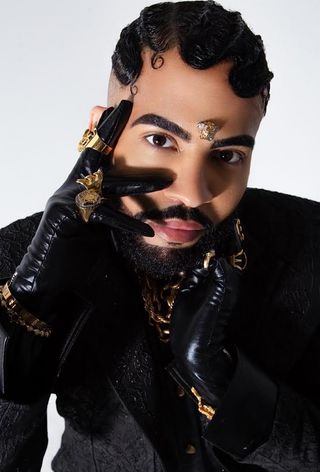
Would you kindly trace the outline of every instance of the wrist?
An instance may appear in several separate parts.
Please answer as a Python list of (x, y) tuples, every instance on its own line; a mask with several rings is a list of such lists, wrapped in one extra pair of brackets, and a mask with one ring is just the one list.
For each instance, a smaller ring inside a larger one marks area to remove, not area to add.
[(37, 318), (20, 304), (10, 291), (9, 283), (7, 282), (5, 285), (0, 285), (0, 302), (1, 306), (5, 311), (8, 316), (9, 322), (23, 327), (28, 331), (37, 336), (44, 337), (49, 337), (51, 334), (51, 330), (49, 326), (45, 323)]
[(216, 408), (220, 405), (221, 401), (225, 394), (233, 377), (236, 367), (236, 352), (234, 346), (228, 346), (228, 348), (222, 348), (212, 356), (205, 355), (193, 357), (192, 363), (185, 358), (183, 359), (177, 357), (174, 365), (176, 369), (185, 380), (188, 388), (194, 387), (204, 400)]

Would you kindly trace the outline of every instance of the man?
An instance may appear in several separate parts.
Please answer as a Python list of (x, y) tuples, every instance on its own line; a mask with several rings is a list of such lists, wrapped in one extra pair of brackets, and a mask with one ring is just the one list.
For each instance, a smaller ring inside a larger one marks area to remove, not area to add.
[(81, 156), (64, 184), (50, 197), (45, 211), (2, 229), (1, 354), (1, 470), (39, 471), (46, 444), (46, 405), (51, 391), (56, 392), (58, 410), (67, 422), (60, 450), (52, 463), (54, 471), (165, 471), (287, 471), (319, 470), (319, 314), (319, 203), (262, 190), (246, 189), (255, 137), (267, 107), (271, 75), (266, 62), (261, 38), (252, 34), (239, 15), (210, 2), (159, 3), (143, 10), (139, 18), (123, 30), (114, 54), (107, 109), (99, 106), (92, 111), (90, 127), (81, 141)]

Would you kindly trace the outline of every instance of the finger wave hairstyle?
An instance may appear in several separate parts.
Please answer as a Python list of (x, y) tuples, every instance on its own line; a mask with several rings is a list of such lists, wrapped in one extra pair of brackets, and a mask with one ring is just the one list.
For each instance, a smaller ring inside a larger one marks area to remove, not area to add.
[(260, 35), (255, 35), (243, 20), (239, 12), (229, 11), (212, 0), (206, 1), (187, 1), (158, 3), (147, 7), (142, 10), (139, 17), (123, 29), (112, 57), (112, 65), (114, 73), (121, 84), (130, 85), (132, 90), (142, 68), (143, 64), (141, 53), (144, 48), (150, 48), (154, 53), (151, 60), (153, 68), (160, 68), (165, 60), (160, 54), (174, 47), (178, 48), (182, 60), (195, 69), (205, 69), (224, 61), (232, 61), (233, 65), (229, 77), (230, 84), (237, 95), (244, 98), (252, 97), (261, 94), (264, 101), (266, 110), (270, 95), (270, 84), (273, 74), (269, 69), (267, 64), (263, 42)]

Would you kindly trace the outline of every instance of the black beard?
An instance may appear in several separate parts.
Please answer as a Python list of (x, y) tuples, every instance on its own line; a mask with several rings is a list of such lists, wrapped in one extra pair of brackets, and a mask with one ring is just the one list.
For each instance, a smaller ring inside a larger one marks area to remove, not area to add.
[(116, 244), (119, 250), (125, 258), (132, 265), (134, 270), (141, 272), (155, 279), (168, 279), (178, 274), (203, 265), (204, 256), (210, 250), (214, 249), (218, 257), (228, 256), (234, 252), (235, 232), (234, 228), (235, 212), (222, 222), (216, 225), (196, 209), (191, 209), (181, 206), (176, 206), (161, 210), (153, 210), (142, 212), (134, 216), (137, 219), (144, 221), (147, 219), (152, 219), (179, 218), (185, 220), (192, 219), (202, 224), (205, 228), (205, 232), (201, 238), (192, 246), (188, 248), (164, 248), (148, 244), (143, 240), (142, 236), (132, 233), (119, 230), (113, 230)]

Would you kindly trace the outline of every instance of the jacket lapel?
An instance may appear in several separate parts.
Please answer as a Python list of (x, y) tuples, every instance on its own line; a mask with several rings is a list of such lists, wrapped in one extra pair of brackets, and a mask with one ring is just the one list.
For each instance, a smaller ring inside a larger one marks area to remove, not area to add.
[[(160, 394), (158, 366), (153, 358), (148, 340), (145, 314), (140, 288), (135, 277), (122, 266), (120, 271), (114, 271), (115, 266), (119, 269), (119, 259), (112, 264), (109, 257), (107, 264), (100, 260), (100, 266), (107, 267), (105, 273), (98, 268), (98, 275), (94, 280), (95, 292), (94, 301), (97, 309), (98, 331), (97, 335), (101, 340), (96, 342), (100, 347), (99, 362), (107, 383), (111, 381), (112, 385), (120, 400), (126, 408), (136, 420), (154, 446), (156, 450), (162, 449), (165, 455), (165, 448), (160, 430)], [(108, 300), (105, 298), (108, 293)]]

